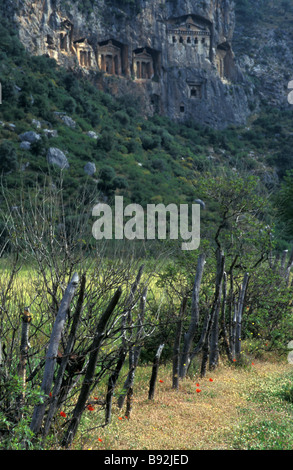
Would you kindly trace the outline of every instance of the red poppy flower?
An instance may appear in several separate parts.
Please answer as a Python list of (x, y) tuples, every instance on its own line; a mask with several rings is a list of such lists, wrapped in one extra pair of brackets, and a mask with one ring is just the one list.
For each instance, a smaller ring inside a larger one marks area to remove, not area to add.
[(236, 362), (236, 359), (233, 359), (233, 362)]
[(163, 380), (160, 379), (159, 382), (162, 383), (163, 383)]
[(213, 379), (211, 378), (208, 380), (211, 382), (213, 382)]
[(52, 397), (52, 392), (50, 392), (49, 395), (49, 397)]
[(201, 392), (201, 389), (197, 388), (196, 391), (197, 393)]
[(97, 439), (99, 440), (97, 441), (102, 442), (102, 439), (100, 438)]
[(88, 405), (87, 408), (89, 411), (93, 411), (94, 409), (95, 408), (91, 405)]
[(65, 418), (66, 417), (66, 413), (62, 411), (60, 412), (60, 416), (61, 416)]
[(119, 421), (120, 420), (124, 419), (122, 417), (118, 417)]
[(250, 363), (253, 365), (254, 365), (254, 362)]
[(199, 383), (197, 383), (196, 386), (199, 387)]

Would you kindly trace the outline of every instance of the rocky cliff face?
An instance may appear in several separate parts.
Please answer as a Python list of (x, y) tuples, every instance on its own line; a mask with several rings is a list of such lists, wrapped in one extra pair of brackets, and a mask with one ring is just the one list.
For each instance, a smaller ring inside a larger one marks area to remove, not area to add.
[(293, 34), (292, 30), (293, 18), (293, 3), (280, 0), (249, 0), (251, 12), (248, 18), (243, 18), (242, 12), (236, 10), (236, 19), (233, 40), (234, 49), (237, 60), (246, 77), (247, 81), (253, 87), (253, 106), (256, 110), (263, 104), (279, 108), (288, 109), (292, 106), (288, 104), (288, 83), (293, 77)]
[(232, 0), (136, 0), (139, 10), (123, 6), (124, 1), (106, 0), (96, 0), (93, 4), (93, 11), (88, 14), (81, 13), (78, 7), (78, 1), (67, 2), (63, 0), (19, 0), (14, 3), (14, 16), (19, 28), (20, 39), (28, 50), (33, 54), (47, 54), (63, 66), (86, 74), (104, 90), (117, 95), (130, 95), (143, 101), (146, 114), (160, 113), (178, 121), (191, 119), (216, 128), (223, 128), (230, 124), (239, 125), (243, 124), (249, 114), (249, 107), (243, 85), (244, 77), (236, 64), (232, 46), (233, 33), (235, 24), (233, 4)]

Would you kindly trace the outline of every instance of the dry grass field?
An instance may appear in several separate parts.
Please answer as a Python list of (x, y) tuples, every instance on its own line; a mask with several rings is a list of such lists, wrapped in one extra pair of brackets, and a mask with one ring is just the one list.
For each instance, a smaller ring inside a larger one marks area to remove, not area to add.
[(268, 362), (257, 360), (245, 368), (222, 365), (203, 379), (199, 379), (196, 375), (181, 382), (179, 392), (172, 389), (171, 375), (169, 366), (160, 368), (154, 401), (148, 400), (148, 383), (150, 375), (150, 367), (140, 368), (134, 390), (134, 399), (132, 412), (130, 419), (126, 419), (122, 412), (114, 407), (111, 425), (104, 428), (95, 426), (98, 408), (89, 411), (85, 428), (92, 424), (92, 432), (87, 431), (83, 433), (81, 429), (74, 449), (93, 450), (186, 450), (279, 449), (293, 449), (292, 432), (293, 405), (282, 398), (282, 390), (292, 387), (293, 378), (292, 366), (285, 362)]

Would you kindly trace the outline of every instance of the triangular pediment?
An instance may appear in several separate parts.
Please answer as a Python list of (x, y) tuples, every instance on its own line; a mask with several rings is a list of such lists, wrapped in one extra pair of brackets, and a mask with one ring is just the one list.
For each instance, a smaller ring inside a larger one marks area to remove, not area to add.
[(152, 57), (144, 48), (144, 50), (140, 52), (134, 53), (136, 58), (146, 59), (151, 60), (152, 58)]
[(196, 31), (203, 31), (207, 29), (205, 26), (201, 25), (200, 24), (195, 22), (191, 16), (187, 18), (186, 21), (182, 22), (180, 26), (186, 28), (187, 30), (190, 29)]
[(111, 40), (107, 43), (99, 46), (99, 50), (109, 52), (116, 53), (120, 52), (120, 48), (114, 45)]
[(199, 32), (209, 32), (209, 28), (207, 24), (206, 25), (204, 19), (201, 23), (201, 20), (197, 18), (196, 20), (192, 15), (188, 16), (183, 18), (183, 17), (175, 19), (169, 21), (169, 30), (176, 30), (176, 29), (184, 31)]

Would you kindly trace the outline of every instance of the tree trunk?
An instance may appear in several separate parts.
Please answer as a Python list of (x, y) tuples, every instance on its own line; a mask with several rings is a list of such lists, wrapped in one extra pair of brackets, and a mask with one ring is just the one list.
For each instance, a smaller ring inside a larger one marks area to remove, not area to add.
[(209, 325), (211, 314), (210, 310), (209, 312), (207, 312), (204, 319), (203, 326), (200, 338), (196, 346), (190, 355), (190, 359), (188, 367), (189, 368), (191, 363), (196, 355), (200, 353), (202, 350), (204, 346), (208, 330), (209, 330)]
[(235, 359), (235, 355), (236, 339), (237, 319), (237, 313), (238, 311), (236, 299), (234, 297), (233, 308), (234, 308), (233, 315), (232, 323), (231, 328), (231, 340), (230, 338), (231, 352), (232, 360)]
[(180, 361), (180, 348), (182, 332), (182, 325), (184, 314), (185, 316), (187, 301), (187, 297), (184, 297), (181, 305), (175, 336), (173, 350), (173, 365), (172, 384), (172, 388), (178, 390), (179, 386)]
[[(81, 284), (79, 296), (74, 314), (70, 333), (66, 347), (61, 362), (57, 375), (52, 394), (50, 407), (48, 413), (44, 427), (43, 436), (46, 437), (48, 433), (50, 428), (51, 422), (58, 407), (61, 401), (60, 396), (61, 387), (63, 380), (65, 372), (73, 347), (75, 340), (77, 328), (78, 328), (84, 300), (86, 279), (85, 275), (83, 275), (81, 280)], [(67, 393), (68, 389), (67, 391), (62, 391), (62, 399), (65, 400)]]
[(159, 367), (160, 359), (164, 346), (164, 344), (161, 344), (158, 349), (154, 359), (151, 378), (150, 380), (149, 391), (148, 399), (150, 400), (154, 398), (155, 389), (158, 372)]
[(129, 419), (131, 414), (132, 409), (133, 397), (133, 389), (131, 386), (128, 390), (127, 395), (127, 401), (125, 417)]
[(180, 378), (184, 378), (186, 375), (190, 361), (190, 351), (194, 337), (196, 333), (197, 328), (199, 319), (199, 294), (205, 261), (205, 255), (201, 254), (198, 260), (197, 269), (194, 284), (192, 296), (192, 300), (191, 317), (189, 328), (187, 332), (184, 336), (184, 340), (180, 368)]
[(36, 405), (33, 414), (30, 428), (33, 433), (37, 434), (40, 429), (44, 415), (46, 406), (46, 400), (51, 390), (59, 343), (60, 341), (67, 317), (69, 307), (77, 288), (79, 279), (77, 273), (75, 273), (67, 287), (60, 305), (53, 328), (46, 358), (44, 373), (41, 389), (43, 397), (43, 403)]
[(201, 377), (205, 377), (206, 373), (207, 364), (209, 353), (209, 344), (210, 338), (209, 331), (208, 334), (206, 336), (204, 344), (202, 350), (203, 351), (202, 356), (201, 369), (200, 373)]
[(285, 274), (285, 279), (287, 287), (289, 286), (290, 272), (292, 268), (293, 264), (293, 250), (292, 248), (291, 253), (286, 267)]
[(147, 293), (148, 288), (145, 288), (142, 295), (140, 305), (140, 310), (138, 320), (138, 328), (136, 336), (134, 343), (137, 346), (131, 346), (129, 353), (129, 370), (128, 375), (124, 383), (123, 390), (118, 399), (118, 406), (120, 409), (122, 408), (129, 389), (133, 387), (134, 379), (135, 375), (135, 371), (137, 367), (141, 350), (140, 342), (143, 330), (143, 324), (145, 313), (145, 309)]
[(286, 259), (288, 252), (288, 250), (283, 250), (282, 256), (281, 259), (280, 272), (280, 276), (284, 276), (285, 274), (285, 265)]
[(24, 313), (22, 316), (22, 330), (21, 335), (20, 356), (20, 360), (18, 368), (18, 375), (21, 380), (22, 384), (22, 392), (18, 400), (19, 400), (20, 420), (22, 417), (22, 407), (24, 403), (26, 384), (26, 369), (29, 347), (29, 327), (31, 320), (31, 316), (29, 310), (29, 308), (25, 308)]
[(236, 360), (240, 360), (241, 348), (241, 337), (242, 317), (244, 304), (245, 296), (249, 278), (249, 274), (247, 272), (244, 276), (243, 282), (240, 294), (239, 301), (237, 317), (236, 335), (235, 350), (235, 356)]
[(229, 360), (232, 361), (232, 357), (231, 350), (229, 342), (229, 334), (227, 330), (226, 323), (226, 309), (227, 289), (227, 277), (226, 273), (224, 273), (223, 282), (223, 297), (222, 301), (221, 318), (221, 327), (223, 338), (224, 346)]
[(95, 372), (100, 345), (105, 335), (105, 330), (107, 323), (119, 300), (121, 295), (121, 287), (119, 287), (113, 297), (104, 313), (102, 315), (99, 321), (91, 348), (91, 351), (87, 368), (81, 390), (78, 400), (73, 412), (73, 415), (66, 433), (62, 442), (62, 446), (69, 447), (74, 439), (80, 420), (82, 414), (89, 396), (92, 383)]
[(219, 359), (219, 321), (220, 303), (218, 303), (214, 315), (213, 321), (210, 334), (210, 340), (209, 361), (209, 370), (213, 370), (217, 367)]
[[(205, 374), (207, 361), (208, 360), (210, 343), (210, 335), (213, 324), (216, 324), (215, 330), (219, 329), (217, 324), (218, 318), (218, 313), (220, 306), (222, 285), (222, 281), (224, 273), (224, 256), (223, 252), (217, 249), (217, 264), (216, 283), (214, 300), (212, 308), (206, 326), (206, 330), (204, 333), (204, 341), (202, 363), (201, 368), (201, 372), (202, 378)], [(213, 350), (212, 360), (214, 361), (215, 354), (217, 347), (217, 337), (215, 334), (213, 337), (212, 352)]]
[(119, 375), (124, 363), (126, 354), (126, 350), (123, 348), (121, 348), (119, 355), (118, 361), (115, 369), (113, 373), (109, 378), (108, 383), (108, 388), (106, 396), (106, 405), (105, 424), (109, 424), (111, 420), (112, 402), (114, 392), (115, 388)]
[(131, 321), (131, 312), (133, 308), (133, 303), (135, 292), (136, 292), (143, 272), (144, 266), (145, 265), (141, 265), (139, 269), (135, 280), (131, 287), (131, 289), (130, 293), (126, 302), (126, 307), (125, 312), (122, 318), (122, 324), (121, 328), (122, 334), (122, 338), (125, 348), (126, 346), (126, 331), (125, 327), (128, 322), (128, 325)]
[(212, 318), (211, 332), (210, 345), (210, 349), (209, 366), (210, 370), (217, 368), (219, 357), (219, 315), (221, 306), (222, 290), (223, 287), (224, 269), (225, 258), (223, 252), (217, 251), (217, 267), (216, 288), (216, 292), (215, 307), (214, 314)]

